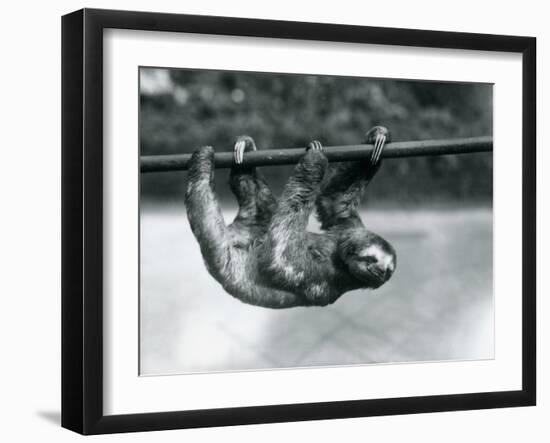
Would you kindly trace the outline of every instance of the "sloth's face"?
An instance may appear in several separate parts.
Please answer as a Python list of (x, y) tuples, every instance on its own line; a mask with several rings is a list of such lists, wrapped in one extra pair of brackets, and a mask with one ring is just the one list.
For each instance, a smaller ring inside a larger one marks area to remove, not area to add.
[(386, 240), (371, 232), (361, 232), (363, 233), (356, 232), (347, 239), (346, 244), (344, 260), (351, 274), (358, 279), (365, 283), (365, 287), (374, 288), (378, 288), (390, 278), (395, 270), (396, 266), (396, 254), (394, 249)]

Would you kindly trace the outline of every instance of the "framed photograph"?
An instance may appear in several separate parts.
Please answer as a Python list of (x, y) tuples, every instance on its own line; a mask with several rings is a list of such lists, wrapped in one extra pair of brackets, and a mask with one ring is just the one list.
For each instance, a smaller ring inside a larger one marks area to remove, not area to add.
[(536, 405), (536, 301), (535, 76), (536, 42), (535, 38), (234, 18), (84, 9), (62, 17), (62, 426), (83, 434), (93, 434)]

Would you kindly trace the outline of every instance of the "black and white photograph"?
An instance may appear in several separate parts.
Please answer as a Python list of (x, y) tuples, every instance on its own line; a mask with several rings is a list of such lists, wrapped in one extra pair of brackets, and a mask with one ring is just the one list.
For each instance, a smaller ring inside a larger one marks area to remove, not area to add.
[(91, 435), (94, 443), (131, 441), (137, 443), (252, 443), (370, 441), (387, 443), (548, 442), (550, 386), (541, 375), (550, 370), (550, 323), (545, 317), (550, 284), (550, 156), (542, 141), (550, 139), (550, 87), (541, 87), (550, 67), (550, 29), (543, 2), (501, 3), (464, 0), (453, 5), (432, 0), (371, 2), (221, 1), (180, 2), (55, 0), (51, 2), (8, 2), (3, 10), (2, 129), (2, 306), (1, 441), (73, 443)]
[(489, 83), (449, 82), (304, 74), (209, 70), (140, 66), (139, 75), (139, 154), (141, 161), (139, 211), (139, 370), (140, 376), (382, 364), (395, 364), (494, 359), (493, 229), (493, 85)]

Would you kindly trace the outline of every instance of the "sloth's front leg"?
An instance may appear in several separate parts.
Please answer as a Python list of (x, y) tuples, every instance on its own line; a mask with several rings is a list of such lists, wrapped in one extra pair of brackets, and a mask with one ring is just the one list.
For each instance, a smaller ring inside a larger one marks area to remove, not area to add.
[(344, 162), (331, 165), (320, 194), (316, 202), (317, 215), (321, 223), (322, 229), (327, 230), (335, 226), (340, 226), (344, 224), (355, 226), (361, 223), (357, 210), (362, 193), (379, 169), (381, 164), (383, 150), (390, 137), (388, 129), (382, 126), (375, 126), (366, 133), (363, 140), (363, 144), (373, 144), (374, 148), (368, 159), (357, 161)]

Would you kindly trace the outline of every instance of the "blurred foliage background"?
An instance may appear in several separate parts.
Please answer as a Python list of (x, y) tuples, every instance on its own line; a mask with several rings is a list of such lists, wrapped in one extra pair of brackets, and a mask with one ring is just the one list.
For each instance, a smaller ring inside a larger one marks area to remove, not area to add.
[[(492, 135), (492, 85), (482, 84), (394, 80), (347, 77), (149, 68), (140, 68), (140, 155), (188, 153), (205, 144), (213, 145), (217, 151), (230, 151), (235, 137), (242, 134), (252, 135), (260, 149), (304, 146), (314, 138), (326, 145), (357, 144), (371, 126), (379, 124), (389, 128), (394, 141), (465, 137)], [(380, 206), (455, 205), (492, 205), (492, 154), (478, 154), (386, 160), (367, 195), (369, 203)], [(144, 200), (182, 200), (186, 172), (141, 174), (141, 195)], [(291, 172), (292, 165), (261, 168), (275, 191), (279, 192)], [(222, 201), (229, 202), (231, 198), (227, 183), (228, 170), (216, 170), (217, 191)]]

